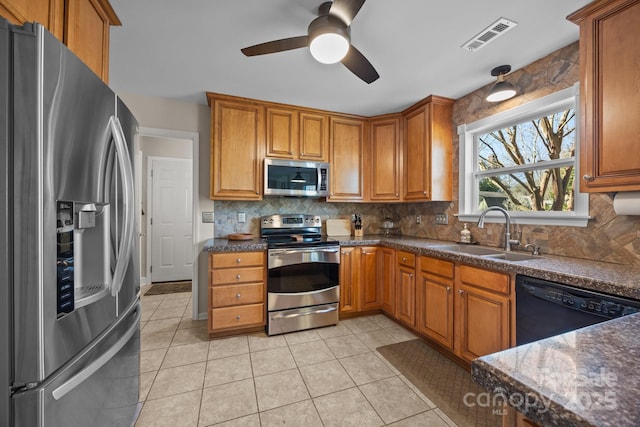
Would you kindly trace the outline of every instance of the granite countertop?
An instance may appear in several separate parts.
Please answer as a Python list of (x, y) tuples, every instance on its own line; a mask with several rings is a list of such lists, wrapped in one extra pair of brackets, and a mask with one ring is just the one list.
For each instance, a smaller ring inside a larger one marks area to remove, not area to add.
[[(484, 268), (510, 273), (521, 274), (587, 289), (640, 300), (640, 267), (549, 255), (544, 254), (531, 260), (521, 261), (509, 261), (444, 250), (438, 246), (449, 245), (455, 242), (396, 235), (366, 235), (362, 237), (347, 236), (333, 238), (342, 246), (353, 246), (378, 245), (444, 259), (462, 262)], [(208, 240), (203, 249), (204, 251), (215, 252), (255, 251), (266, 250), (266, 244), (258, 238), (246, 241), (232, 241), (217, 238)]]
[(494, 393), (494, 402), (513, 402), (518, 410), (534, 421), (542, 425), (565, 426), (640, 426), (640, 376), (638, 372), (638, 362), (640, 355), (640, 314), (634, 314), (478, 358), (472, 362), (472, 375), (474, 380)]

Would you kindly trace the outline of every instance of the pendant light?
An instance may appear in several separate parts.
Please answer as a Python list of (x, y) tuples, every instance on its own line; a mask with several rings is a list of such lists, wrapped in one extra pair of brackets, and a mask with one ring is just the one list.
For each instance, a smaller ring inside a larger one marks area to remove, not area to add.
[(497, 81), (485, 99), (489, 102), (500, 102), (511, 98), (515, 96), (517, 92), (516, 88), (509, 82), (505, 81), (505, 77), (511, 70), (511, 65), (501, 65), (491, 70), (491, 75), (497, 77)]

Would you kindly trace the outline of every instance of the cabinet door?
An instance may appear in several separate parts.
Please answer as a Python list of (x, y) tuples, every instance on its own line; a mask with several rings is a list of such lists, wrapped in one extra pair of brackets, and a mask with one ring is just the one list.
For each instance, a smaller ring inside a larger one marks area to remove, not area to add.
[(300, 159), (319, 161), (325, 162), (329, 161), (328, 134), (327, 124), (328, 120), (326, 115), (310, 113), (311, 112), (299, 112), (299, 155)]
[(614, 0), (592, 3), (569, 17), (574, 22), (580, 25), (581, 112), (580, 155), (582, 177), (579, 190), (586, 192), (640, 191), (640, 151), (637, 146), (640, 133), (640, 93), (638, 86), (640, 55), (640, 1)]
[(390, 248), (378, 248), (378, 262), (377, 260), (378, 273), (377, 277), (379, 282), (381, 282), (380, 287), (382, 294), (381, 302), (382, 310), (395, 317), (395, 265), (396, 261), (395, 256), (395, 250)]
[(340, 280), (340, 298), (339, 309), (341, 313), (356, 312), (358, 308), (357, 305), (357, 297), (359, 274), (359, 268), (356, 248), (352, 247), (341, 247)]
[(509, 332), (509, 323), (510, 301), (507, 297), (488, 292), (474, 286), (461, 284), (457, 290), (458, 305), (458, 312), (456, 321), (458, 322), (458, 354), (470, 361), (478, 357), (502, 350), (507, 349), (510, 341)]
[(60, 31), (62, 27), (64, 5), (61, 0), (57, 1), (49, 0), (0, 0), (0, 15), (10, 21), (11, 23), (20, 25), (26, 22), (37, 22), (42, 24), (52, 33), (62, 40), (62, 35)]
[(120, 25), (119, 21), (113, 23), (114, 14), (108, 3), (97, 0), (66, 0), (66, 12), (64, 38), (65, 44), (99, 76), (106, 82), (108, 82), (109, 65), (108, 61), (110, 24), (114, 23)]
[(396, 312), (396, 318), (403, 321), (411, 326), (415, 326), (415, 269), (409, 268), (399, 264), (398, 269), (398, 276), (396, 284), (397, 299)]
[(430, 149), (428, 135), (429, 119), (428, 110), (430, 106), (427, 104), (407, 114), (404, 119), (405, 126), (404, 157), (404, 200), (430, 200), (430, 166), (429, 155)]
[(360, 310), (369, 310), (381, 308), (382, 293), (381, 288), (382, 282), (377, 279), (377, 253), (379, 249), (376, 247), (362, 247), (360, 250), (360, 299)]
[(419, 330), (442, 344), (449, 349), (453, 349), (453, 296), (452, 292), (453, 284), (437, 279), (432, 276), (423, 273), (421, 277), (421, 283), (418, 295), (420, 295), (421, 313), (418, 326)]
[(279, 109), (267, 107), (266, 110), (266, 156), (291, 159), (297, 158), (298, 152), (298, 112), (291, 110)]
[(331, 161), (330, 182), (330, 201), (358, 201), (364, 198), (363, 178), (363, 161), (365, 134), (365, 121), (335, 116), (330, 118), (330, 157)]
[(370, 127), (370, 143), (368, 161), (364, 168), (368, 173), (370, 181), (370, 199), (377, 201), (399, 201), (401, 196), (401, 169), (400, 128), (400, 118), (398, 116), (391, 118), (386, 118), (372, 121)]
[(262, 181), (260, 172), (263, 158), (264, 111), (262, 107), (255, 104), (212, 99), (212, 137), (211, 160), (211, 198), (215, 200), (260, 200), (262, 196), (261, 185)]

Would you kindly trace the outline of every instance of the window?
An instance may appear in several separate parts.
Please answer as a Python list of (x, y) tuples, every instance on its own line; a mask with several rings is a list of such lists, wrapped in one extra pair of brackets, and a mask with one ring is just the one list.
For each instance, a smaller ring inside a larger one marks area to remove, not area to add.
[[(508, 210), (519, 224), (533, 224), (586, 226), (588, 218), (588, 195), (579, 192), (575, 178), (578, 174), (578, 117), (577, 113), (578, 83), (572, 87), (473, 123), (459, 126), (458, 131), (460, 143), (460, 205), (459, 220), (464, 221), (476, 221), (481, 211), (491, 206), (500, 206)], [(500, 215), (495, 217), (499, 221), (503, 220)]]

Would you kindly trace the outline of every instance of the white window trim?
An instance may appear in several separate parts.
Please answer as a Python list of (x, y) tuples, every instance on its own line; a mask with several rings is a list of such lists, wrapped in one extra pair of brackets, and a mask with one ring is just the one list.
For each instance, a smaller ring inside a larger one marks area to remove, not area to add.
[[(573, 101), (575, 106), (576, 117), (579, 117), (579, 82), (570, 87), (519, 106), (469, 124), (463, 124), (458, 127), (459, 143), (459, 212), (457, 216), (460, 221), (469, 222), (477, 222), (481, 213), (477, 208), (478, 193), (475, 184), (474, 175), (478, 154), (474, 142), (474, 135), (481, 133), (485, 133), (498, 127), (507, 126), (526, 120), (533, 115), (541, 116), (548, 112), (552, 112)], [(589, 197), (588, 193), (581, 193), (575, 188), (574, 212), (510, 212), (513, 223), (522, 224), (586, 227), (589, 219)], [(575, 169), (575, 177), (580, 176), (579, 169), (579, 128), (576, 126)], [(504, 222), (504, 216), (496, 212), (490, 212), (486, 218), (486, 222)]]

